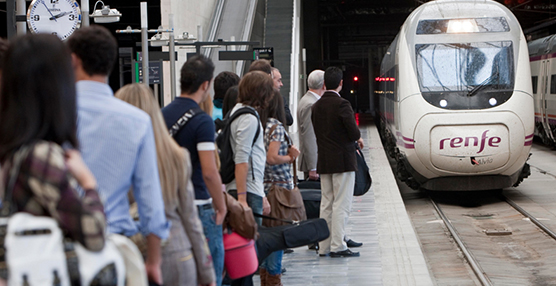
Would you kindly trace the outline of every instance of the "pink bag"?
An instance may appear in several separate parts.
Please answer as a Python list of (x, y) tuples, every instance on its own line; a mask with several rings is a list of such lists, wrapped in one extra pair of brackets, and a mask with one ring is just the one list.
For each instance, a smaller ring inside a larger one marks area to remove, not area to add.
[(247, 239), (234, 232), (229, 234), (225, 233), (223, 235), (223, 240), (225, 251), (225, 267), (230, 278), (235, 279), (241, 278), (255, 273), (258, 267), (258, 261), (255, 246), (255, 241), (252, 239)]

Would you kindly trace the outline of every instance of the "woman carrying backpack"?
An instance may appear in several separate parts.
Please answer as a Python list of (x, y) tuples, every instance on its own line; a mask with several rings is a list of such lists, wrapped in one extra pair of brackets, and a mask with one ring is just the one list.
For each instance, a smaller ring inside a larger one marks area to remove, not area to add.
[[(80, 243), (86, 248), (93, 251), (100, 251), (104, 246), (105, 217), (102, 204), (96, 191), (97, 183), (90, 170), (86, 167), (78, 150), (79, 145), (76, 135), (77, 114), (76, 109), (75, 81), (69, 49), (56, 36), (43, 34), (30, 34), (17, 38), (11, 43), (4, 59), (0, 96), (0, 163), (2, 167), (0, 193), (3, 200), (3, 207), (9, 205), (9, 213), (21, 212), (54, 218), (65, 236)], [(82, 197), (77, 192), (78, 184), (84, 192)]]
[[(291, 165), (301, 152), (293, 145), (290, 145), (289, 137), (284, 127), (285, 117), (283, 98), (276, 89), (267, 109), (261, 111), (261, 122), (265, 128), (264, 137), (265, 148), (267, 153), (266, 157), (265, 176), (264, 180), (265, 192), (268, 196), (269, 190), (280, 191), (283, 189), (292, 190), (294, 186), (291, 169)], [(261, 282), (261, 286), (281, 286), (281, 276), (283, 249), (272, 253), (269, 257), (265, 259), (261, 266), (260, 274)], [(289, 219), (291, 218), (277, 217), (271, 211), (271, 216), (283, 219)]]

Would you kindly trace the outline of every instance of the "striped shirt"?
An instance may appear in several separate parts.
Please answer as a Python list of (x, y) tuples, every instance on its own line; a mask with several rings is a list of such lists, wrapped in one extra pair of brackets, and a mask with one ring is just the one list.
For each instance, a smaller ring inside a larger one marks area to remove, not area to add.
[[(146, 236), (151, 233), (163, 239), (168, 237), (170, 224), (166, 220), (157, 166), (156, 151), (152, 126), (149, 116), (144, 112), (114, 97), (112, 91), (108, 85), (92, 81), (79, 81), (76, 86), (77, 90), (78, 120), (78, 136), (84, 161), (97, 179), (99, 187), (99, 193), (103, 201), (108, 224), (108, 231), (112, 233), (118, 233), (128, 236), (134, 235), (139, 231)], [(138, 206), (140, 220), (138, 225), (134, 222), (129, 214), (129, 203), (127, 194), (131, 187)]]

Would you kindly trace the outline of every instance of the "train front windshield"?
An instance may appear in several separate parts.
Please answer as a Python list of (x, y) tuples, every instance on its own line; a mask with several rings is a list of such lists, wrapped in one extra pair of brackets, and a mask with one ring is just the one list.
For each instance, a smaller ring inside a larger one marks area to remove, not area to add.
[(416, 59), (417, 75), (423, 97), (430, 103), (439, 107), (451, 109), (480, 109), (493, 107), (506, 101), (511, 95), (514, 85), (514, 74), (513, 49), (511, 41), (499, 41), (497, 42), (456, 43), (417, 44), (415, 48), (416, 52)]

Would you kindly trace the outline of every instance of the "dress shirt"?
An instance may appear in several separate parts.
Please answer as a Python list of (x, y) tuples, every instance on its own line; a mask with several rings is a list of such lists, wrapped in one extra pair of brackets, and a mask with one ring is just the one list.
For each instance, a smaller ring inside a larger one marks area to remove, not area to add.
[[(78, 138), (80, 142), (83, 159), (98, 181), (99, 193), (103, 201), (108, 225), (108, 232), (131, 236), (140, 231), (145, 236), (152, 233), (164, 240), (168, 237), (170, 225), (166, 219), (158, 174), (155, 144), (151, 121), (148, 115), (141, 110), (114, 97), (111, 87), (103, 83), (91, 81), (79, 81), (76, 86), (77, 92), (78, 118)], [(138, 206), (140, 220), (138, 224), (134, 222), (129, 214), (129, 202), (127, 194), (131, 187)]]

